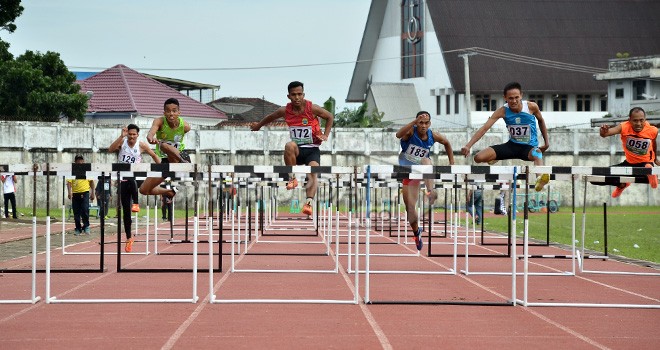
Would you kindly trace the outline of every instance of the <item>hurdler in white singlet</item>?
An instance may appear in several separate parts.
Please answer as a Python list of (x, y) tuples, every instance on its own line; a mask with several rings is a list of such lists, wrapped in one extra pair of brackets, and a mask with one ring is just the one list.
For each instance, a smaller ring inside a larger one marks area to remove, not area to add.
[(131, 148), (128, 144), (127, 139), (125, 139), (118, 153), (118, 163), (141, 163), (141, 151), (139, 145), (139, 141), (136, 141), (135, 145)]

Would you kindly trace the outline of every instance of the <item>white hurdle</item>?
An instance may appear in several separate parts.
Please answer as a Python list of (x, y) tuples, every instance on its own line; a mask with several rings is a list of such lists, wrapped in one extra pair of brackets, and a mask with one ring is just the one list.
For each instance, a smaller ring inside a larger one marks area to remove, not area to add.
[[(513, 291), (511, 300), (499, 302), (482, 302), (460, 301), (449, 300), (441, 301), (436, 300), (432, 301), (377, 301), (371, 300), (370, 291), (370, 274), (375, 273), (398, 274), (405, 274), (409, 275), (414, 274), (447, 275), (457, 275), (456, 261), (457, 261), (458, 242), (459, 210), (451, 215), (455, 215), (455, 225), (451, 225), (451, 233), (453, 240), (453, 268), (449, 268), (445, 271), (403, 270), (375, 271), (371, 269), (370, 252), (370, 222), (367, 218), (367, 233), (365, 245), (366, 256), (365, 263), (365, 289), (364, 302), (367, 304), (451, 304), (474, 305), (508, 306), (514, 305), (515, 295)], [(413, 176), (421, 173), (433, 173), (433, 166), (420, 165), (410, 166), (410, 178), (419, 178), (419, 175)], [(452, 172), (465, 174), (468, 168), (460, 166), (456, 167), (451, 167)], [(367, 180), (367, 188), (369, 188), (372, 171), (371, 166), (366, 166)], [(387, 173), (387, 169), (377, 168), (377, 171), (383, 171)], [(516, 277), (512, 274), (512, 281)], [(429, 232), (433, 231), (429, 226)], [(429, 225), (433, 224), (430, 221)]]
[[(50, 234), (46, 234), (46, 303), (74, 303), (78, 304), (83, 303), (196, 303), (199, 299), (197, 295), (197, 263), (198, 259), (197, 248), (199, 228), (198, 216), (194, 216), (194, 232), (192, 262), (192, 294), (191, 298), (110, 298), (106, 299), (94, 298), (87, 298), (69, 299), (52, 296), (52, 280), (51, 243)], [(112, 168), (114, 164), (90, 164), (92, 171), (85, 171), (87, 178), (93, 178), (93, 176), (98, 176), (97, 172), (116, 173)], [(50, 164), (51, 171), (66, 173), (81, 168), (75, 164)], [(170, 171), (190, 172), (195, 171), (196, 167), (194, 164), (169, 164)], [(131, 164), (131, 172), (151, 170), (150, 164), (146, 163), (144, 164)], [(161, 172), (148, 171), (148, 176), (154, 176), (158, 177), (163, 176)], [(122, 169), (122, 173), (127, 172)], [(84, 167), (88, 164), (82, 164)]]
[[(526, 255), (524, 262), (525, 272), (523, 282), (523, 298), (516, 301), (527, 307), (574, 307), (597, 308), (620, 308), (643, 309), (660, 309), (660, 299), (626, 291), (623, 292), (654, 303), (654, 304), (612, 303), (565, 302), (530, 302), (528, 297), (529, 287), (527, 268), (528, 260)], [(596, 167), (571, 167), (570, 171), (573, 187), (573, 203), (575, 200), (575, 184), (576, 174), (585, 177), (596, 173), (600, 175), (604, 174), (619, 175), (629, 175), (651, 170), (647, 168), (613, 167), (608, 168)], [(571, 260), (574, 270), (575, 268), (576, 251), (575, 244), (575, 213), (573, 208), (573, 214), (572, 247), (573, 255)], [(534, 173), (551, 173), (556, 174), (550, 166), (539, 166), (535, 167), (528, 167)], [(525, 245), (527, 245), (527, 233), (525, 236)], [(585, 202), (586, 200), (586, 188), (585, 190)], [(585, 188), (586, 186), (586, 177), (585, 179)]]
[[(660, 276), (660, 273), (654, 272), (642, 272), (620, 271), (609, 271), (585, 269), (586, 261), (587, 260), (585, 251), (586, 217), (586, 207), (583, 211), (583, 215), (581, 235), (581, 250), (577, 250), (579, 267), (581, 273), (585, 273), (609, 275), (619, 275), (642, 276)], [(586, 198), (587, 186), (587, 182), (600, 180), (604, 180), (604, 176), (585, 176), (584, 179), (585, 183), (584, 192)], [(636, 178), (624, 177), (619, 178), (628, 182), (634, 182)], [(595, 258), (601, 258), (605, 259), (609, 256), (601, 256)]]
[[(305, 304), (358, 304), (358, 287), (357, 272), (355, 275), (355, 286), (352, 299), (278, 299), (264, 298), (242, 299), (219, 299), (213, 289), (214, 282), (213, 275), (209, 269), (209, 285), (210, 291), (209, 302), (213, 304), (240, 303), (282, 303)], [(305, 273), (328, 274), (339, 274), (339, 260), (337, 256), (332, 254), (328, 255), (334, 260), (334, 268), (327, 270), (320, 269), (316, 270), (296, 269), (241, 269), (237, 267), (235, 243), (240, 240), (240, 232), (236, 234), (236, 224), (234, 215), (232, 215), (231, 244), (231, 266), (228, 273)], [(338, 222), (333, 225), (332, 212), (332, 206), (331, 205), (327, 213), (328, 217), (328, 223), (320, 236), (322, 241), (328, 242), (327, 237), (332, 234), (333, 227), (335, 227), (335, 252), (339, 250), (338, 228)], [(344, 173), (352, 173), (354, 168), (346, 167), (332, 167), (333, 172)], [(304, 166), (293, 166), (293, 173), (303, 172), (308, 173), (311, 171), (310, 167)], [(272, 173), (272, 167), (260, 168), (256, 166), (254, 173)], [(216, 171), (220, 171), (221, 167), (211, 166)], [(209, 254), (212, 254), (212, 247), (209, 247)], [(267, 243), (272, 242), (260, 240), (261, 243)], [(337, 222), (340, 216), (337, 214)], [(328, 253), (333, 253), (329, 249)]]

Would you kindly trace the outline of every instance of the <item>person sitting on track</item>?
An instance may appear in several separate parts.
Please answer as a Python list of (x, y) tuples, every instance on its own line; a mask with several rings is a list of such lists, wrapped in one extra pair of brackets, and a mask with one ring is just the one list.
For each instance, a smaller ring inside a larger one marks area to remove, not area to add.
[[(190, 158), (185, 149), (185, 145), (183, 141), (185, 134), (190, 131), (191, 127), (180, 115), (179, 102), (176, 98), (168, 98), (164, 104), (164, 116), (154, 119), (147, 136), (147, 141), (152, 144), (156, 144), (156, 154), (162, 158), (160, 163), (190, 163)], [(170, 201), (177, 194), (177, 188), (173, 186), (170, 190), (158, 186), (164, 181), (165, 177), (151, 178), (147, 177), (140, 187), (140, 193), (144, 195), (165, 195)]]
[[(535, 165), (543, 165), (543, 153), (549, 148), (549, 140), (546, 126), (540, 110), (537, 104), (530, 101), (522, 100), (522, 89), (520, 84), (515, 81), (506, 85), (503, 91), (506, 104), (495, 111), (481, 128), (476, 132), (465, 146), (461, 149), (461, 153), (467, 158), (470, 153), (470, 149), (500, 118), (504, 120), (510, 135), (509, 141), (505, 143), (488, 147), (478, 152), (474, 157), (475, 163), (482, 163), (486, 162), (492, 165), (499, 160), (514, 159), (528, 160), (533, 161)], [(550, 180), (549, 174), (543, 174), (537, 177), (535, 189), (538, 193)], [(539, 145), (536, 126), (537, 122), (545, 143), (544, 147)]]
[[(640, 107), (634, 107), (629, 112), (629, 120), (613, 127), (606, 124), (602, 125), (599, 130), (600, 136), (604, 138), (615, 135), (620, 135), (620, 137), (625, 155), (625, 160), (621, 163), (612, 166), (633, 167), (641, 167), (652, 168), (654, 164), (660, 166), (660, 162), (657, 152), (657, 143), (658, 129), (654, 126), (650, 125), (646, 120), (646, 112)], [(616, 187), (612, 193), (613, 198), (619, 197), (622, 193), (631, 183), (621, 183)], [(658, 185), (658, 179), (657, 175), (647, 175), (650, 186), (655, 189)]]
[[(430, 129), (431, 122), (431, 118), (429, 113), (425, 111), (419, 111), (414, 120), (404, 126), (396, 133), (396, 137), (400, 139), (401, 149), (399, 160), (399, 165), (433, 165), (430, 156), (431, 149), (436, 142), (444, 145), (450, 164), (454, 164), (453, 152), (450, 142), (442, 135)], [(417, 250), (422, 250), (423, 242), (421, 235), (422, 231), (418, 224), (418, 216), (415, 207), (419, 196), (420, 180), (403, 179), (403, 187), (402, 191), (407, 217), (411, 228), (413, 231)], [(430, 206), (435, 200), (437, 195), (433, 187), (433, 180), (427, 179), (425, 182)]]
[[(287, 166), (301, 165), (320, 166), (320, 152), (319, 147), (322, 142), (328, 140), (333, 123), (334, 118), (332, 114), (319, 106), (314, 104), (310, 101), (304, 99), (304, 84), (298, 81), (293, 81), (288, 86), (288, 92), (287, 96), (291, 102), (263, 118), (260, 122), (250, 124), (251, 131), (258, 131), (262, 127), (280, 118), (284, 119), (289, 129), (291, 140), (286, 143), (284, 151), (284, 161)], [(316, 173), (307, 174), (306, 194), (307, 198), (301, 212), (309, 216), (313, 213), (312, 205), (317, 189)], [(297, 187), (298, 182), (294, 174), (289, 174), (288, 182), (286, 186), (287, 191)], [(321, 133), (318, 117), (326, 120), (325, 132)]]

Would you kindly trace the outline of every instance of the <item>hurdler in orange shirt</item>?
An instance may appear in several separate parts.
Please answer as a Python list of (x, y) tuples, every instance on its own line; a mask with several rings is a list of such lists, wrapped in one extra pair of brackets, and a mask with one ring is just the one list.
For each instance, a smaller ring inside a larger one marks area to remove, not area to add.
[[(622, 144), (626, 159), (623, 162), (612, 166), (644, 167), (651, 168), (654, 164), (660, 166), (660, 161), (657, 154), (657, 143), (658, 129), (647, 122), (645, 110), (639, 107), (633, 107), (629, 113), (629, 120), (611, 128), (607, 125), (602, 125), (600, 129), (600, 137), (606, 137), (620, 134)], [(613, 198), (619, 197), (624, 189), (628, 187), (631, 183), (621, 183), (612, 193)], [(658, 180), (657, 175), (647, 175), (651, 187), (655, 189), (658, 185)]]

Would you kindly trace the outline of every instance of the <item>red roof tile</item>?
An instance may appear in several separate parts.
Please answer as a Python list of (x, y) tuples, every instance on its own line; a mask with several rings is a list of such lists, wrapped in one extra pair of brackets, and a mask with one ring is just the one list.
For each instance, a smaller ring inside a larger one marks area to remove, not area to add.
[(163, 112), (163, 103), (169, 98), (173, 97), (179, 100), (182, 116), (222, 119), (228, 119), (224, 113), (191, 98), (159, 82), (123, 65), (119, 64), (86, 79), (76, 82), (81, 85), (81, 92), (92, 91), (93, 95), (88, 104), (88, 112), (135, 112), (147, 116), (160, 116)]

